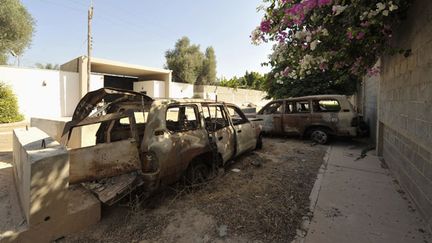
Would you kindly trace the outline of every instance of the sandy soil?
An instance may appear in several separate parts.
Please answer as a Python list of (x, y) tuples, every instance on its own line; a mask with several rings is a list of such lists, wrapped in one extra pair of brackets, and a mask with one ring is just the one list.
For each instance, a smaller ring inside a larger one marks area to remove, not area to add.
[[(132, 195), (116, 206), (104, 208), (101, 222), (86, 230), (60, 240), (60, 242), (290, 242), (294, 237), (304, 217), (310, 217), (308, 210), (309, 198), (308, 198), (324, 155), (326, 147), (320, 146), (312, 146), (303, 140), (275, 138), (266, 138), (262, 150), (240, 157), (211, 181), (198, 187), (186, 187), (182, 185), (174, 185), (163, 190), (151, 198), (144, 200), (134, 200), (137, 195)], [(231, 171), (238, 168), (239, 172)]]

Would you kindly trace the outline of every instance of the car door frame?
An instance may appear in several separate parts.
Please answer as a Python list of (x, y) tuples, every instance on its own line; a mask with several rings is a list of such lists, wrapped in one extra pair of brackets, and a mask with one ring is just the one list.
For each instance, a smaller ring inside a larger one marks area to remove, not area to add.
[[(201, 109), (207, 109), (211, 119), (213, 114), (210, 111), (210, 107), (215, 107), (217, 113), (217, 108), (220, 108), (221, 114), (226, 123), (224, 127), (218, 129), (212, 130), (207, 129), (211, 136), (217, 147), (218, 153), (220, 156), (223, 164), (230, 160), (235, 156), (236, 152), (236, 148), (235, 133), (234, 128), (231, 124), (224, 106), (221, 104), (203, 104)], [(217, 119), (217, 114), (216, 117)]]
[(234, 109), (239, 115), (242, 119), (242, 123), (233, 122), (230, 115), (229, 121), (230, 120), (231, 125), (234, 129), (235, 133), (235, 137), (236, 151), (235, 155), (237, 156), (243, 153), (255, 148), (257, 140), (256, 134), (254, 126), (247, 118), (239, 107), (230, 104), (226, 104), (225, 107), (227, 113), (229, 114), (228, 107)]
[[(262, 118), (263, 120), (263, 131), (267, 133), (274, 134), (281, 134), (283, 131), (282, 127), (283, 121), (283, 112), (285, 108), (285, 101), (283, 100), (275, 100), (277, 101), (272, 101), (265, 105), (262, 109), (262, 114), (258, 114), (256, 118)], [(281, 113), (276, 113), (264, 114), (264, 111), (271, 105), (275, 103), (281, 103), (281, 107), (277, 109), (283, 108)]]
[[(304, 132), (306, 128), (310, 125), (311, 121), (312, 104), (310, 99), (299, 99), (297, 100), (285, 100), (285, 103), (283, 119), (283, 128), (284, 133), (290, 134), (294, 134), (303, 135)], [(302, 101), (307, 101), (309, 105), (309, 111), (307, 112), (299, 112), (297, 109), (297, 105), (295, 105), (299, 102), (304, 102)], [(286, 107), (290, 104), (289, 103), (293, 104), (292, 108), (294, 109), (289, 113), (286, 112)]]

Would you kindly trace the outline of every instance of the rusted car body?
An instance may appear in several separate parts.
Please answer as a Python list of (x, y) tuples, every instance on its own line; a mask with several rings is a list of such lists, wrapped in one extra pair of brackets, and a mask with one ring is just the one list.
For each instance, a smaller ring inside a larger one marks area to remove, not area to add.
[(74, 113), (72, 120), (66, 124), (63, 133), (63, 142), (66, 146), (74, 128), (98, 124), (95, 141), (95, 145), (76, 149), (70, 149), (70, 183), (78, 183), (105, 180), (109, 177), (110, 182), (104, 184), (102, 189), (96, 188), (99, 198), (109, 204), (113, 202), (129, 188), (141, 185), (151, 191), (165, 184), (170, 184), (184, 177), (193, 182), (206, 179), (214, 168), (222, 166), (234, 157), (261, 146), (260, 126), (249, 121), (237, 106), (230, 104), (193, 100), (153, 99), (143, 94), (130, 91), (108, 88), (104, 88), (87, 94), (79, 103)]
[(323, 144), (327, 142), (330, 135), (341, 136), (349, 136), (353, 137), (357, 135), (358, 116), (353, 107), (346, 97), (342, 95), (318, 95), (316, 96), (309, 96), (283, 99), (271, 101), (258, 112), (256, 117), (262, 119), (263, 132), (270, 134), (285, 134), (290, 135), (294, 134), (309, 137), (316, 142)]

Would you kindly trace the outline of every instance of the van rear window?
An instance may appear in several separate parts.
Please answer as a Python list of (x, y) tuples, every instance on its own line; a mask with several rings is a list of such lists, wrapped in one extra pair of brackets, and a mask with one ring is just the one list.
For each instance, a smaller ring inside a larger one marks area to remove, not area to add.
[(312, 101), (313, 107), (313, 111), (316, 112), (339, 112), (341, 109), (340, 105), (338, 101), (333, 99), (324, 99), (322, 100), (316, 100)]

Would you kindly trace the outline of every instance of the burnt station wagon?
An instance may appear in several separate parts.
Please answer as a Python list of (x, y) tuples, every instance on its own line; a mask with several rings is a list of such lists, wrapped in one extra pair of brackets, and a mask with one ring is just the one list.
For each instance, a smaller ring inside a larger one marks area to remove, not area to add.
[(327, 143), (330, 135), (339, 136), (348, 136), (353, 137), (357, 135), (359, 121), (359, 117), (351, 104), (344, 95), (319, 95), (315, 96), (309, 96), (283, 99), (272, 101), (266, 105), (258, 112), (256, 117), (262, 119), (263, 132), (270, 134), (295, 134), (311, 138), (314, 141), (321, 144)]
[(63, 133), (63, 143), (67, 144), (74, 129), (84, 126), (97, 126), (95, 145), (86, 147), (69, 150), (70, 160), (70, 184), (96, 181), (104, 186), (89, 186), (98, 196), (101, 201), (110, 204), (117, 200), (129, 190), (141, 185), (152, 192), (162, 185), (173, 183), (182, 178), (191, 183), (202, 182), (210, 176), (216, 167), (223, 166), (234, 157), (262, 146), (260, 126), (249, 121), (240, 109), (232, 104), (199, 100), (154, 99), (141, 93), (111, 88), (104, 88), (86, 94), (78, 104), (70, 122), (66, 123)]

